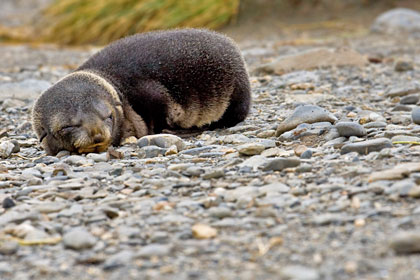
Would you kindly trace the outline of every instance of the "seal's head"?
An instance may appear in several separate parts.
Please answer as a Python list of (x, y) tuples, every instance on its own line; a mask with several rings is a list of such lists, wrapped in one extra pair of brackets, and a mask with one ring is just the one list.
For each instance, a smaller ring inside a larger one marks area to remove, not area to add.
[(79, 153), (100, 152), (106, 151), (109, 145), (118, 145), (121, 138), (121, 128), (124, 116), (120, 99), (118, 94), (111, 84), (96, 74), (84, 71), (77, 71), (65, 77), (42, 94), (38, 99), (33, 107), (32, 118), (33, 127), (42, 146), (48, 154), (54, 155), (63, 150)]

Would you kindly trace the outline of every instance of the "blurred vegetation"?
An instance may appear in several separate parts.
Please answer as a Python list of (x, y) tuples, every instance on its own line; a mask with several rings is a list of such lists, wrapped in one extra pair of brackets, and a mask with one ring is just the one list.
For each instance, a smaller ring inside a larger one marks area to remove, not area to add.
[(46, 23), (51, 26), (47, 31), (46, 40), (67, 44), (84, 44), (89, 43), (104, 44), (130, 34), (160, 29), (166, 29), (178, 27), (203, 27), (214, 29), (221, 27), (234, 18), (237, 13), (240, 0), (115, 0), (57, 0), (45, 11)]
[[(420, 1), (404, 0), (256, 0), (44, 0), (52, 2), (41, 14), (35, 13), (34, 20), (21, 26), (13, 27), (4, 25), (5, 21), (0, 18), (0, 41), (11, 42), (48, 42), (77, 45), (86, 44), (94, 44), (103, 45), (122, 37), (136, 33), (160, 29), (164, 29), (188, 27), (203, 27), (211, 29), (218, 29), (227, 26), (224, 31), (244, 34), (244, 36), (259, 34), (266, 35), (272, 32), (278, 34), (282, 32), (288, 27), (293, 26), (290, 32), (296, 33), (296, 29), (308, 30), (313, 29), (348, 29), (353, 32), (352, 25), (360, 25), (367, 29), (374, 17), (385, 10), (399, 6), (416, 7), (420, 8)], [(34, 3), (42, 0), (30, 0)], [(2, 5), (0, 0), (0, 12)]]

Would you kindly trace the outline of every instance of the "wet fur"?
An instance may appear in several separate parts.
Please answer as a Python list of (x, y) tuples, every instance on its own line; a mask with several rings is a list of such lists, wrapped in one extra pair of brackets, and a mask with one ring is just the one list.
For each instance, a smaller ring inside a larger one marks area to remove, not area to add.
[[(133, 135), (139, 137), (148, 134), (161, 133), (165, 128), (174, 131), (178, 129), (212, 129), (232, 126), (245, 119), (250, 108), (250, 86), (245, 64), (239, 50), (233, 41), (222, 35), (211, 31), (196, 29), (180, 29), (182, 30), (153, 32), (131, 36), (114, 42), (90, 58), (73, 73), (68, 75), (48, 90), (48, 99), (56, 99), (62, 92), (62, 84), (66, 84), (71, 93), (75, 90), (71, 87), (78, 87), (79, 92), (83, 92), (85, 87), (90, 87), (86, 82), (95, 84), (101, 94), (96, 98), (105, 98), (114, 109), (118, 126), (113, 127), (111, 144), (117, 145), (126, 137)], [(47, 103), (52, 103), (41, 96), (34, 108), (33, 119), (34, 129), (39, 137), (45, 132), (51, 134), (51, 125), (60, 124), (60, 119), (50, 124), (56, 111), (60, 111), (63, 104), (51, 104), (54, 110), (42, 112)], [(88, 76), (83, 78), (83, 73)], [(74, 99), (74, 103), (80, 102)], [(114, 104), (123, 105), (119, 107)]]

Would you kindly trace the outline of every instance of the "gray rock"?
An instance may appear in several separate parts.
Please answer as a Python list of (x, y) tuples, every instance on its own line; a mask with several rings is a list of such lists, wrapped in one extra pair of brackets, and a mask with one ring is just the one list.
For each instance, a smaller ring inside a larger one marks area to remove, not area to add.
[(392, 143), (397, 142), (416, 142), (420, 143), (420, 137), (411, 136), (403, 135), (399, 135), (392, 137), (391, 140)]
[(63, 236), (63, 243), (66, 248), (68, 248), (76, 250), (80, 250), (87, 249), (91, 248), (96, 244), (97, 240), (94, 236), (85, 229), (80, 227), (78, 228), (74, 228), (72, 229)]
[(282, 267), (281, 273), (282, 279), (293, 280), (316, 280), (320, 279), (320, 275), (318, 271), (314, 269), (307, 267), (299, 265), (290, 265), (283, 268)]
[(145, 258), (149, 258), (155, 256), (164, 257), (162, 256), (167, 256), (171, 251), (171, 247), (170, 245), (156, 244), (151, 244), (143, 247), (136, 253), (136, 257)]
[(217, 170), (212, 170), (202, 175), (202, 178), (206, 180), (217, 178), (220, 178), (225, 176), (225, 171), (221, 169), (215, 169)]
[(0, 101), (11, 98), (12, 99), (29, 100), (33, 101), (37, 98), (39, 94), (47, 89), (52, 85), (47, 81), (31, 79), (29, 79), (19, 82), (12, 82), (8, 83), (0, 84)]
[(307, 150), (303, 152), (300, 156), (301, 159), (310, 159), (312, 156), (312, 150), (308, 149)]
[(358, 123), (354, 122), (340, 122), (335, 125), (338, 131), (340, 136), (346, 137), (355, 136), (362, 137), (360, 136), (365, 136), (367, 133), (364, 127)]
[(222, 219), (226, 217), (231, 217), (233, 214), (231, 209), (227, 207), (213, 207), (209, 209), (209, 215), (216, 218)]
[(265, 150), (265, 146), (263, 144), (253, 143), (246, 143), (248, 144), (244, 144), (237, 147), (238, 152), (241, 154), (249, 156), (262, 154), (260, 153)]
[(417, 106), (413, 108), (411, 115), (413, 123), (418, 124), (420, 124), (420, 107), (417, 107)]
[(19, 245), (17, 242), (13, 241), (3, 241), (5, 242), (0, 242), (0, 255), (11, 255), (15, 254), (18, 250), (19, 249)]
[(11, 141), (2, 141), (0, 144), (0, 157), (4, 159), (8, 158), (12, 153), (15, 146)]
[(404, 8), (397, 8), (386, 12), (378, 16), (375, 20), (371, 27), (371, 31), (376, 32), (382, 33), (390, 35), (394, 35), (409, 34), (416, 37), (420, 37), (420, 14), (416, 11)]
[(392, 237), (391, 238), (390, 243), (390, 247), (397, 253), (403, 254), (418, 253), (420, 252), (420, 232), (416, 231), (412, 232), (403, 232), (399, 233)]
[(389, 139), (385, 138), (379, 138), (377, 139), (367, 140), (365, 141), (347, 144), (342, 147), (341, 150), (341, 154), (344, 154), (352, 152), (356, 152), (360, 154), (367, 154), (371, 152), (378, 151), (379, 151), (385, 148), (389, 148), (392, 147), (392, 143)]
[(318, 75), (313, 71), (295, 71), (297, 72), (293, 72), (286, 74), (282, 75), (281, 77), (285, 82), (288, 85), (304, 83), (315, 83), (319, 81), (319, 75)]
[(405, 96), (414, 93), (419, 93), (420, 91), (420, 83), (419, 83), (415, 81), (414, 82), (410, 82), (406, 84), (394, 85), (390, 86), (386, 91), (385, 96), (390, 98), (400, 96)]
[(85, 156), (87, 157), (85, 158), (90, 159), (96, 162), (107, 162), (109, 159), (109, 154), (106, 152), (102, 152), (104, 153), (90, 153)]
[(144, 157), (149, 158), (151, 158), (156, 157), (161, 155), (164, 156), (167, 150), (168, 149), (157, 147), (159, 146), (144, 146), (146, 147), (142, 147), (141, 150), (142, 151), (144, 152)]
[(280, 171), (286, 168), (296, 167), (300, 164), (300, 160), (297, 158), (274, 158), (276, 159), (271, 159), (262, 165), (262, 170), (267, 171)]
[[(395, 64), (394, 69), (395, 71), (400, 72), (409, 71), (414, 70), (414, 65), (412, 61), (398, 60)], [(414, 104), (412, 103), (402, 103), (401, 101), (401, 104)]]
[(103, 266), (105, 270), (110, 270), (123, 266), (130, 264), (131, 261), (134, 255), (133, 251), (125, 250), (120, 252), (119, 252), (111, 256), (105, 261), (104, 266)]
[(387, 124), (386, 122), (376, 121), (378, 122), (371, 122), (364, 124), (364, 128), (366, 129), (373, 128), (384, 128), (388, 125)]
[(183, 140), (179, 137), (175, 135), (169, 134), (157, 134), (155, 135), (148, 135), (143, 137), (139, 139), (137, 143), (140, 148), (143, 147), (153, 145), (157, 146), (161, 148), (165, 148), (165, 149), (169, 148), (173, 145), (177, 146), (178, 151), (181, 151), (185, 149), (186, 145)]
[(286, 118), (278, 127), (276, 131), (276, 137), (280, 136), (283, 132), (291, 130), (295, 128), (300, 124), (305, 123), (327, 122), (333, 123), (338, 120), (333, 114), (322, 108), (318, 106), (314, 105), (304, 105), (296, 108), (292, 115)]

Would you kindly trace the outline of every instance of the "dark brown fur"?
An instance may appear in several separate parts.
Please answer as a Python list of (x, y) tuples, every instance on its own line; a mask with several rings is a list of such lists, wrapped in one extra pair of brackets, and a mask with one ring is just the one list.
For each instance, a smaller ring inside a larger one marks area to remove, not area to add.
[[(245, 119), (250, 108), (250, 85), (244, 62), (238, 49), (232, 40), (215, 32), (197, 29), (182, 29), (171, 31), (153, 32), (131, 36), (114, 42), (93, 56), (74, 72), (85, 71), (103, 77), (115, 90), (120, 98), (104, 97), (109, 90), (99, 82), (94, 90), (87, 91), (83, 88), (95, 88), (90, 80), (77, 75), (61, 80), (41, 96), (34, 108), (34, 128), (40, 138), (45, 132), (47, 139), (43, 145), (49, 153), (55, 153), (61, 148), (74, 151), (79, 149), (71, 149), (72, 143), (62, 144), (74, 140), (63, 140), (57, 131), (53, 131), (51, 121), (54, 115), (64, 112), (72, 120), (83, 107), (79, 103), (85, 104), (88, 98), (105, 100), (115, 116), (113, 120), (114, 124), (110, 130), (111, 139), (106, 140), (111, 144), (118, 145), (123, 138), (132, 135), (140, 137), (146, 134), (158, 133), (165, 129), (212, 129), (232, 126)], [(84, 110), (84, 119), (95, 118), (99, 113), (92, 113), (93, 100)], [(95, 125), (84, 129), (93, 130), (107, 125), (98, 121)], [(121, 110), (117, 110), (115, 106), (122, 106), (122, 117)], [(53, 143), (54, 149), (47, 148)], [(62, 100), (65, 95), (69, 101)], [(66, 105), (70, 110), (63, 110)]]

